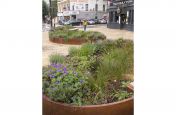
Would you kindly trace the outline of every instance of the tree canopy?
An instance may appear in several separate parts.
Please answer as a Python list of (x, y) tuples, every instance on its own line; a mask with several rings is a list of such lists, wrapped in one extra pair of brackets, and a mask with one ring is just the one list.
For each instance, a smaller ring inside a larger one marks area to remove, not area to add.
[(49, 7), (47, 3), (45, 2), (47, 1), (42, 0), (42, 18), (45, 22), (45, 16), (48, 16), (49, 12)]
[(57, 4), (57, 0), (51, 0), (51, 10), (52, 8), (51, 14), (53, 18), (56, 17), (57, 17), (58, 8)]

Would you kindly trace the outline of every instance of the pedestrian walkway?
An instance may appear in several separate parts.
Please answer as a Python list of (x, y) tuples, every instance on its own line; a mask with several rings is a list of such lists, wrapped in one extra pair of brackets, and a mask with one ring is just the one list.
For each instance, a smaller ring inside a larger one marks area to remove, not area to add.
[(64, 55), (68, 55), (68, 51), (70, 47), (80, 47), (80, 45), (71, 45), (59, 44), (50, 42), (49, 39), (48, 32), (43, 32), (42, 47), (42, 53), (43, 51), (42, 56), (43, 60), (42, 58), (43, 64), (41, 65), (45, 66), (49, 64), (49, 56), (52, 54), (56, 54), (54, 53)]

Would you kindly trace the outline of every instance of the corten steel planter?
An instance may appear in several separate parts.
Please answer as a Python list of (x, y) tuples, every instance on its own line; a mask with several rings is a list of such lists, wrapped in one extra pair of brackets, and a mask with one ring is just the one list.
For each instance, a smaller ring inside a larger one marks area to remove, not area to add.
[[(68, 104), (63, 103), (55, 102), (49, 99), (47, 96), (43, 95), (43, 115), (133, 115), (133, 97), (120, 101), (112, 103), (105, 104), (99, 105), (94, 105), (80, 106), (76, 106)], [(130, 88), (129, 91), (133, 91), (134, 90)]]
[(49, 40), (52, 42), (62, 44), (69, 44), (74, 45), (78, 45), (88, 42), (84, 39), (73, 39), (75, 38), (72, 39), (64, 40), (64, 38), (53, 38)]

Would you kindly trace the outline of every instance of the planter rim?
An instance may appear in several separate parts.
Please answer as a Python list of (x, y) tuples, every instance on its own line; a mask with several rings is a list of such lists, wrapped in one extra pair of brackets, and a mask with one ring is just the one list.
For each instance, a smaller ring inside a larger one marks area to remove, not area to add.
[[(88, 105), (78, 106), (65, 103), (57, 102), (51, 100), (50, 98), (43, 94), (43, 98), (50, 102), (54, 103), (58, 105), (62, 105), (68, 107), (81, 108), (89, 108), (100, 107), (112, 105), (120, 104), (134, 99), (134, 96), (131, 97), (120, 101), (109, 103), (105, 104), (93, 105)], [(133, 93), (133, 88), (132, 91)], [(130, 87), (129, 89), (131, 89)]]
[[(70, 38), (67, 40), (81, 40), (86, 41), (88, 39), (84, 38)], [(58, 37), (54, 37), (52, 38), (48, 38), (51, 39), (59, 39), (64, 40), (64, 38)]]
[(89, 40), (87, 40), (83, 38), (75, 38), (69, 39), (66, 41), (65, 42), (64, 38), (49, 38), (49, 41), (54, 42), (52, 43), (63, 44), (76, 45), (80, 45), (87, 42)]

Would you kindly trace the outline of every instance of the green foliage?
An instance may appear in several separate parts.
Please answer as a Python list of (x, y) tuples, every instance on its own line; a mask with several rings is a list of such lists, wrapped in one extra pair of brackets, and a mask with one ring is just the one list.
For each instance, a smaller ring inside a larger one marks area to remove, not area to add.
[(71, 30), (73, 31), (69, 31), (68, 35), (70, 36), (68, 36), (70, 39), (75, 38), (79, 38), (77, 39), (85, 38), (85, 34), (84, 31), (80, 31), (76, 30), (75, 31)]
[(91, 91), (90, 90), (88, 87), (88, 85), (87, 78), (82, 76), (81, 74), (77, 72), (72, 69), (70, 69), (63, 65), (59, 64), (53, 64), (49, 66), (48, 67), (44, 73), (48, 73), (43, 75), (43, 90), (46, 95), (51, 99), (55, 101), (63, 102), (66, 103), (70, 103), (78, 105), (82, 105), (83, 103), (83, 97), (86, 98), (87, 96), (87, 92)]
[(59, 31), (65, 30), (65, 31), (69, 29), (73, 29), (74, 27), (69, 25), (65, 25), (63, 26), (59, 26), (55, 28), (55, 31), (61, 30)]
[(55, 63), (55, 64), (59, 63), (63, 63), (64, 61), (64, 56), (62, 56), (59, 54), (54, 54), (50, 55), (50, 58), (49, 59), (51, 64)]
[(96, 47), (94, 44), (86, 43), (87, 44), (83, 44), (80, 48), (70, 47), (69, 51), (69, 55), (74, 56), (87, 56), (87, 57), (92, 54), (93, 54), (94, 51)]
[(57, 39), (55, 38), (60, 39), (58, 38), (70, 39), (82, 39), (86, 41), (88, 40), (92, 42), (95, 42), (99, 40), (103, 40), (106, 39), (106, 36), (103, 34), (99, 32), (94, 32), (90, 31), (86, 32), (79, 30), (69, 30), (73, 28), (74, 27), (67, 25), (69, 26), (58, 27), (54, 30), (56, 31), (51, 31), (49, 32), (49, 36), (50, 40), (55, 39), (53, 38)]
[[(86, 65), (86, 68), (81, 66), (77, 68), (79, 68), (81, 69), (79, 70), (83, 70), (80, 68), (83, 68), (85, 68), (83, 69), (91, 72), (94, 73), (98, 65), (100, 60), (98, 60), (98, 57), (94, 55), (94, 53), (96, 49), (96, 45), (95, 44), (85, 43), (87, 44), (83, 44), (81, 48), (79, 48), (71, 47), (69, 50), (69, 55), (72, 57), (70, 62), (73, 63), (75, 63), (79, 65)], [(84, 59), (86, 60), (81, 60)], [(76, 60), (78, 61), (75, 61)], [(81, 63), (82, 62), (84, 63)]]
[(51, 39), (55, 38), (56, 39), (62, 38), (67, 39), (82, 39), (86, 40), (85, 33), (83, 31), (73, 30), (68, 30), (74, 28), (71, 26), (65, 26), (63, 27), (57, 27), (54, 31), (50, 31), (49, 34), (49, 39), (53, 40)]
[(79, 56), (87, 56), (91, 55), (94, 51), (95, 49), (95, 45), (88, 43), (83, 45), (82, 45), (79, 52)]
[[(89, 43), (84, 44), (79, 48), (71, 47), (69, 50), (69, 55), (63, 58), (57, 55), (53, 60), (53, 64), (48, 67), (43, 68), (43, 92), (50, 98), (55, 101), (80, 105), (100, 104), (109, 103), (122, 100), (132, 96), (133, 94), (127, 91), (127, 86), (129, 83), (129, 81), (124, 81), (123, 78), (125, 74), (129, 74), (133, 73), (133, 41), (129, 40), (118, 39), (114, 41), (104, 41), (100, 43), (91, 44)], [(65, 27), (63, 28), (55, 28), (58, 30), (66, 31)], [(62, 63), (68, 66), (61, 65), (55, 63)]]
[(69, 50), (69, 55), (74, 56), (75, 56), (79, 55), (79, 49), (75, 47), (70, 47)]
[(106, 54), (108, 54), (111, 50), (115, 49), (115, 47), (114, 42), (109, 40), (106, 40), (100, 43), (97, 43), (96, 45), (96, 49), (94, 53), (97, 55)]
[(85, 75), (89, 73), (90, 61), (89, 62), (88, 57), (84, 56), (78, 57), (80, 56), (75, 56), (73, 57), (67, 57), (67, 60), (66, 58), (65, 62), (69, 67), (73, 68), (78, 71), (84, 74), (84, 76), (87, 76)]
[(42, 18), (44, 22), (45, 20), (45, 16), (48, 16), (49, 12), (49, 8), (46, 2), (47, 1), (42, 0)]
[(97, 70), (97, 77), (96, 79), (97, 83), (100, 87), (104, 87), (105, 86), (105, 82), (109, 81), (107, 80), (115, 79), (120, 80), (127, 71), (128, 69), (127, 52), (126, 54), (125, 50), (119, 49), (115, 49), (117, 50), (114, 50), (107, 55), (106, 55), (103, 57), (101, 63), (100, 61), (100, 65)]
[(132, 40), (125, 40), (121, 38), (120, 38), (116, 40), (115, 39), (115, 44), (117, 48), (129, 49), (133, 50), (134, 45)]
[(93, 42), (95, 42), (99, 40), (105, 40), (106, 38), (107, 37), (103, 34), (99, 32), (93, 31), (88, 31), (87, 33), (87, 37), (90, 42), (91, 40), (91, 44)]
[(56, 17), (57, 17), (58, 8), (57, 4), (57, 0), (51, 0), (51, 14), (53, 18)]
[(113, 94), (112, 93), (112, 97), (113, 99), (118, 101), (123, 100), (127, 98), (132, 96), (132, 93), (126, 92), (128, 91), (119, 90), (117, 91)]

